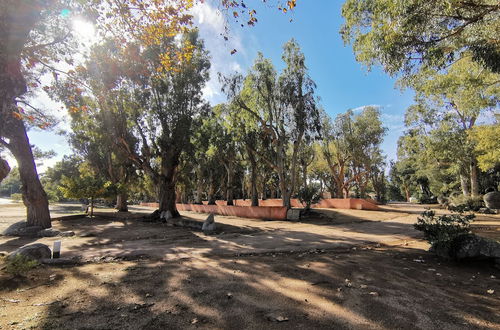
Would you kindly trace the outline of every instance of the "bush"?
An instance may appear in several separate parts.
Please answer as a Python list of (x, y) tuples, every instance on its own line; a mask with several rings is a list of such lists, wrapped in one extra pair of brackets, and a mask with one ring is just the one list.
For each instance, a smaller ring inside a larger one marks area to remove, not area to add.
[(14, 193), (10, 195), (10, 198), (15, 201), (21, 201), (22, 199), (22, 194), (20, 193)]
[(321, 193), (319, 187), (315, 185), (309, 185), (309, 186), (301, 188), (298, 193), (298, 198), (301, 203), (306, 205), (305, 208), (306, 211), (310, 210), (312, 204), (314, 204), (318, 203), (321, 199)]
[(456, 195), (449, 198), (449, 209), (455, 212), (461, 213), (466, 212), (476, 212), (480, 209), (485, 207), (485, 205), (482, 196), (473, 197), (469, 196), (460, 195)]
[(474, 219), (475, 215), (473, 214), (466, 214), (462, 213), (448, 214), (440, 216), (436, 216), (434, 211), (426, 210), (418, 219), (416, 224), (414, 225), (415, 229), (422, 231), (426, 240), (431, 244), (433, 249), (437, 246), (441, 247), (450, 245), (452, 240), (462, 235), (469, 234), (470, 232), (470, 222)]
[(18, 254), (13, 257), (7, 259), (6, 264), (5, 271), (10, 274), (15, 276), (24, 275), (30, 270), (36, 267), (39, 263), (36, 261), (31, 259), (26, 256)]

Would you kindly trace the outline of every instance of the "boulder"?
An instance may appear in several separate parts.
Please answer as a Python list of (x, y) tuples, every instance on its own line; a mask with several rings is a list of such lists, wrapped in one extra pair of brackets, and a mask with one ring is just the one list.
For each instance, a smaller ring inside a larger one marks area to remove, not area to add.
[(484, 195), (483, 198), (487, 208), (492, 209), (500, 209), (500, 192), (496, 191), (492, 192), (490, 192)]
[(289, 209), (287, 212), (287, 220), (295, 221), (299, 221), (301, 217), (301, 209)]
[(46, 259), (51, 258), (51, 252), (50, 248), (46, 245), (41, 243), (36, 243), (34, 244), (26, 245), (12, 252), (7, 258), (10, 259), (18, 255), (22, 255), (34, 260), (38, 261), (42, 259)]
[(39, 231), (43, 230), (43, 228), (39, 226), (30, 226), (28, 227), (26, 222), (25, 221), (22, 221), (15, 223), (10, 226), (2, 232), (2, 235), (7, 236), (23, 236), (36, 237)]
[(487, 259), (493, 259), (500, 260), (500, 242), (483, 237), (472, 234), (464, 234), (466, 235), (461, 235), (455, 238), (446, 244), (442, 244), (433, 246), (432, 249), (437, 254), (442, 257), (448, 259), (462, 260), (465, 259), (474, 259), (478, 260)]
[(202, 226), (202, 231), (207, 234), (212, 233), (214, 232), (216, 228), (213, 214), (210, 214), (204, 222)]

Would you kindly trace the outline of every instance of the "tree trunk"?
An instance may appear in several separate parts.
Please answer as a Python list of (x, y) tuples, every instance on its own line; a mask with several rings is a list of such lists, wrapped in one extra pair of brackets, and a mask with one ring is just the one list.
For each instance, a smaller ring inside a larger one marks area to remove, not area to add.
[(250, 160), (251, 168), (251, 206), (259, 206), (258, 194), (257, 187), (257, 164), (254, 157), (251, 156)]
[(471, 196), (474, 197), (480, 196), (479, 195), (478, 173), (477, 160), (473, 159), (470, 166), (470, 178)]
[(462, 192), (464, 196), (469, 196), (470, 194), (469, 183), (466, 176), (461, 174), (460, 175), (460, 180)]
[(126, 192), (122, 192), (117, 195), (117, 200), (115, 208), (116, 209), (120, 212), (128, 212), (128, 205), (127, 203), (128, 195)]
[(234, 164), (231, 163), (226, 166), (227, 172), (227, 187), (226, 197), (227, 205), (230, 206), (234, 205), (234, 189), (233, 185), (234, 173)]
[(0, 183), (7, 177), (10, 172), (11, 169), (7, 161), (1, 158), (0, 159)]
[(200, 177), (198, 180), (198, 181), (196, 193), (196, 197), (195, 204), (202, 204), (202, 197), (203, 193), (202, 186), (202, 181)]
[(213, 173), (210, 173), (208, 187), (207, 193), (207, 197), (208, 205), (216, 205), (215, 200), (215, 182)]
[(9, 140), (8, 148), (17, 160), (22, 187), (22, 191), (23, 201), (27, 209), (27, 226), (40, 226), (43, 228), (51, 228), (51, 223), (48, 199), (46, 194), (40, 182), (28, 137), (23, 122), (12, 117), (10, 117), (5, 128), (5, 135)]
[(91, 219), (93, 217), (94, 203), (94, 197), (91, 197), (90, 202), (90, 213), (89, 215)]
[(180, 215), (176, 208), (176, 181), (175, 179), (177, 167), (176, 162), (174, 158), (169, 156), (162, 159), (162, 174), (159, 181), (159, 212), (170, 211), (173, 217), (179, 217)]

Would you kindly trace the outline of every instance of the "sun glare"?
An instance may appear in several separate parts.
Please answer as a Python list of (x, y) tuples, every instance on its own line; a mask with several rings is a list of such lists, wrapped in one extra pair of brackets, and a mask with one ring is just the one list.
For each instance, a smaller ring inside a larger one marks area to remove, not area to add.
[(97, 36), (96, 35), (96, 31), (94, 26), (91, 22), (80, 19), (78, 18), (73, 20), (72, 26), (75, 33), (77, 37), (81, 39), (80, 41), (83, 42), (88, 43), (92, 43), (96, 40)]

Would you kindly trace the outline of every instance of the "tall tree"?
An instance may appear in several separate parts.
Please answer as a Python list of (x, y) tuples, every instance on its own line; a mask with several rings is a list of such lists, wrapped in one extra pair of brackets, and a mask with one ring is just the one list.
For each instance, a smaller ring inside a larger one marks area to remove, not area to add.
[(342, 14), (345, 20), (341, 33), (345, 42), (352, 44), (357, 59), (369, 66), (379, 63), (392, 75), (399, 72), (410, 73), (417, 71), (422, 67), (433, 67), (442, 68), (463, 57), (467, 52), (478, 63), (494, 72), (500, 73), (500, 48), (498, 36), (500, 25), (500, 5), (497, 0), (437, 0), (433, 1), (419, 0), (347, 0), (342, 7)]

